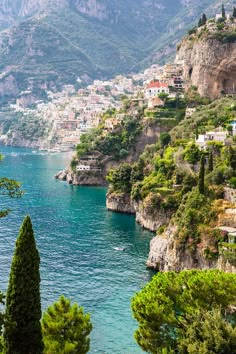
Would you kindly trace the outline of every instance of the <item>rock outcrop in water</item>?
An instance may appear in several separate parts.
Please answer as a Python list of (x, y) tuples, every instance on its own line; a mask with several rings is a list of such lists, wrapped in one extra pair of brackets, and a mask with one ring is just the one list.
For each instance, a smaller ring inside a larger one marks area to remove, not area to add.
[(124, 193), (114, 193), (108, 190), (106, 201), (106, 206), (108, 210), (116, 212), (128, 213), (136, 215), (136, 221), (143, 227), (148, 230), (152, 232), (156, 232), (158, 228), (165, 224), (169, 223), (171, 216), (171, 212), (166, 213), (157, 209), (151, 208), (143, 203), (141, 202), (136, 202), (131, 199), (130, 196)]

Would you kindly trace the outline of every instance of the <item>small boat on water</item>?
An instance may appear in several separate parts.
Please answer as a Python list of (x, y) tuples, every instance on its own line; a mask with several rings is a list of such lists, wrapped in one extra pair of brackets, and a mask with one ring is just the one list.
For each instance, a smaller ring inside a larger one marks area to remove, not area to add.
[(19, 155), (16, 153), (10, 153), (12, 154), (10, 155), (15, 157)]
[(112, 249), (119, 251), (123, 251), (127, 248), (125, 247), (115, 247)]

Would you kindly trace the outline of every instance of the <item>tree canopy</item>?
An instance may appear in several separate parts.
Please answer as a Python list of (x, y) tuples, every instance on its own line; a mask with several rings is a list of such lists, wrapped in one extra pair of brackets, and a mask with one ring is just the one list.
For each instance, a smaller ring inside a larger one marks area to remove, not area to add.
[(40, 290), (40, 281), (39, 266), (40, 260), (35, 241), (34, 234), (31, 222), (30, 217), (26, 216), (21, 227), (17, 241), (11, 267), (9, 284), (6, 299), (6, 317), (4, 337), (4, 349), (6, 354), (41, 354), (43, 350), (43, 346), (40, 319), (41, 315)]
[[(147, 286), (137, 294), (132, 301), (132, 308), (135, 319), (139, 322), (139, 327), (135, 334), (135, 339), (145, 352), (151, 353), (160, 354), (166, 349), (168, 353), (178, 348), (178, 353), (189, 353), (183, 349), (189, 345), (190, 334), (194, 336), (195, 327), (198, 316), (203, 316), (205, 327), (207, 328), (210, 316), (223, 318), (227, 323), (225, 331), (232, 332), (228, 327), (231, 323), (236, 324), (236, 274), (225, 273), (217, 270), (200, 271), (194, 270), (177, 273), (172, 272), (162, 273), (158, 273)], [(213, 311), (218, 308), (218, 313), (204, 317), (204, 313)], [(201, 345), (204, 341), (205, 335), (203, 330), (202, 336), (198, 339)], [(209, 351), (209, 353), (224, 353), (220, 351)], [(192, 351), (191, 353), (201, 353)]]
[[(20, 189), (21, 185), (20, 183), (12, 179), (6, 178), (7, 177), (4, 177), (0, 178), (0, 195), (4, 196), (8, 196), (11, 198), (20, 198), (23, 193)], [(0, 218), (8, 215), (10, 211), (9, 207), (8, 209), (2, 210), (0, 212)]]
[(70, 301), (63, 296), (61, 296), (59, 300), (49, 307), (43, 316), (42, 322), (43, 336), (45, 347), (44, 354), (84, 354), (89, 351), (90, 343), (89, 335), (92, 329), (92, 325), (90, 321), (90, 315), (83, 312), (83, 308), (78, 306), (76, 303), (71, 305)]

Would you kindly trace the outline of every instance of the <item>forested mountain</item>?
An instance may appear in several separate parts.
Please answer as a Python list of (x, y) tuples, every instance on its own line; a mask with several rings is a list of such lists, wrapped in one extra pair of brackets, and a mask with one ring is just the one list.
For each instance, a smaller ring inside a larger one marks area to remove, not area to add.
[[(221, 1), (211, 0), (157, 0), (61, 0), (0, 0), (0, 26), (2, 30), (0, 34), (0, 95), (5, 97), (6, 102), (11, 98), (16, 97), (22, 90), (30, 90), (38, 96), (46, 89), (59, 90), (63, 84), (70, 83), (74, 84), (79, 76), (86, 83), (92, 78), (101, 78), (110, 77), (118, 73), (125, 73), (138, 70), (154, 61), (160, 61), (174, 52), (177, 41), (197, 20), (200, 14), (204, 11), (209, 15), (220, 11)], [(225, 3), (231, 10), (233, 5), (232, 0)]]

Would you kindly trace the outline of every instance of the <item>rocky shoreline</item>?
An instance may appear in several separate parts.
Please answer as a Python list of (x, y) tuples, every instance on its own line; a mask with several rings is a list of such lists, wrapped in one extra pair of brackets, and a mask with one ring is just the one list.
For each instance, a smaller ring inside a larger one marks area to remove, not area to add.
[[(186, 269), (210, 269), (215, 268), (229, 272), (236, 272), (236, 267), (224, 259), (221, 255), (216, 259), (205, 259), (203, 252), (199, 248), (194, 255), (187, 249), (183, 250), (178, 247), (175, 237), (177, 227), (171, 220), (172, 213), (165, 213), (149, 208), (142, 203), (138, 203), (131, 200), (130, 196), (126, 194), (119, 194), (108, 191), (107, 195), (106, 204), (107, 209), (116, 212), (127, 213), (136, 215), (136, 221), (143, 227), (152, 232), (156, 232), (160, 226), (168, 225), (162, 234), (154, 237), (150, 242), (150, 250), (147, 262), (146, 263), (147, 267), (159, 271), (180, 271)], [(230, 217), (232, 227), (236, 227), (236, 208), (232, 209), (228, 209), (223, 217), (227, 218)], [(225, 199), (235, 203), (235, 191), (227, 188), (225, 190)]]
[(69, 168), (66, 169), (58, 172), (54, 177), (57, 179), (62, 181), (66, 181), (68, 184), (86, 186), (105, 186), (107, 185), (105, 180), (103, 176), (99, 173), (93, 172), (81, 172), (78, 174), (75, 173)]
[(169, 222), (170, 220), (170, 214), (161, 212), (160, 211), (151, 209), (144, 206), (141, 202), (139, 203), (132, 201), (129, 195), (125, 194), (119, 194), (108, 191), (106, 201), (106, 206), (108, 210), (116, 212), (127, 213), (136, 215), (136, 222), (140, 224), (144, 228), (150, 231), (155, 233), (159, 227)]

